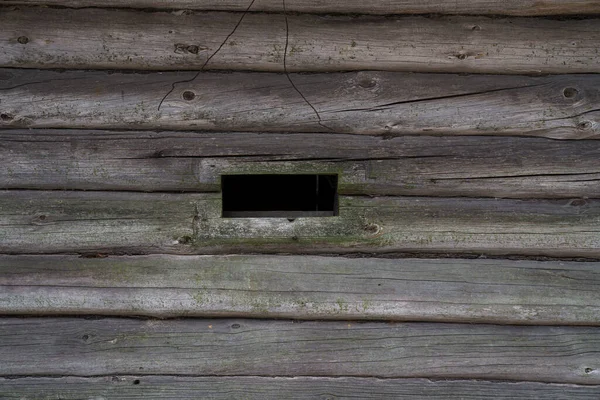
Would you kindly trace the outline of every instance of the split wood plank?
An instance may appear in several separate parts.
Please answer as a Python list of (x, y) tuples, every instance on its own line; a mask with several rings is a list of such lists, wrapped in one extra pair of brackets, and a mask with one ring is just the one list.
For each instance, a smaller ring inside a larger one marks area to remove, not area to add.
[[(396, 14), (482, 14), (528, 16), (600, 14), (600, 4), (594, 0), (546, 0), (542, 2), (533, 0), (507, 0), (500, 2), (496, 0), (458, 0), (452, 1), (420, 0), (376, 0), (368, 3), (360, 0), (285, 0), (286, 10), (290, 12), (319, 13), (379, 14), (383, 15)], [(21, 5), (45, 5), (77, 8), (88, 7), (97, 7), (179, 9), (219, 11), (281, 12), (283, 8), (282, 0), (204, 0), (2, 0), (0, 4)]]
[(20, 376), (53, 375), (73, 375), (84, 376), (149, 374), (196, 376), (341, 376), (401, 378), (515, 380), (599, 385), (600, 381), (600, 327), (557, 327), (416, 323), (363, 323), (335, 321), (303, 322), (268, 320), (220, 319), (145, 320), (111, 318), (90, 320), (79, 318), (2, 318), (0, 322), (0, 375)]
[(387, 379), (366, 378), (294, 377), (196, 377), (174, 376), (116, 376), (85, 378), (75, 377), (48, 378), (38, 377), (7, 379), (0, 378), (0, 390), (5, 400), (26, 400), (59, 398), (63, 400), (98, 399), (122, 399), (127, 400), (168, 399), (196, 400), (200, 397), (215, 399), (228, 399), (237, 398), (263, 400), (332, 398), (337, 399), (395, 399), (428, 400), (432, 398), (485, 400), (492, 398), (499, 400), (513, 400), (517, 398), (525, 400), (551, 399), (558, 400), (596, 400), (600, 395), (600, 386), (592, 385), (555, 384), (531, 382), (491, 382), (471, 380)]
[(1, 191), (0, 196), (0, 253), (123, 252), (130, 254), (163, 253), (195, 254), (245, 252), (292, 253), (411, 252), (418, 251), (488, 254), (508, 254), (577, 257), (600, 257), (600, 200), (533, 200), (414, 197), (339, 197), (339, 217), (288, 218), (222, 218), (221, 193), (180, 194), (159, 194), (116, 192), (31, 191)]
[(229, 317), (317, 319), (388, 320), (549, 325), (600, 325), (600, 263), (581, 262), (445, 259), (394, 259), (294, 256), (170, 256), (164, 255), (129, 257), (86, 258), (64, 255), (36, 256), (6, 256), (0, 256), (0, 313), (18, 315), (104, 315), (170, 317)]
[(486, 75), (413, 74), (386, 72), (359, 72), (320, 74), (291, 74), (290, 77), (303, 96), (295, 90), (284, 74), (239, 72), (229, 73), (206, 72), (197, 74), (192, 72), (136, 73), (109, 73), (101, 71), (71, 71), (63, 72), (40, 70), (0, 69), (0, 128), (23, 128), (152, 129), (281, 132), (314, 132), (382, 135), (388, 138), (400, 135), (493, 135), (542, 136), (555, 139), (600, 139), (600, 75), (562, 75), (541, 77)]
[(532, 18), (498, 18), (467, 16), (399, 16), (395, 17), (330, 15), (242, 13), (185, 11), (165, 11), (145, 12), (140, 10), (87, 8), (79, 9), (36, 7), (5, 7), (0, 12), (0, 66), (28, 68), (94, 68), (169, 70), (198, 70), (204, 68), (232, 70), (293, 71), (385, 70), (398, 71), (496, 73), (514, 74), (553, 73), (600, 73), (599, 43), (600, 39), (600, 18), (567, 20)]
[(89, 190), (219, 192), (221, 175), (273, 172), (295, 174), (338, 174), (338, 192), (345, 195), (394, 195), (487, 197), (508, 198), (600, 198), (600, 141), (556, 141), (539, 138), (452, 136), (433, 137), (402, 136), (388, 139), (364, 135), (324, 134), (199, 133), (184, 132), (45, 130), (0, 130), (0, 156), (6, 168), (0, 169), (0, 189)]

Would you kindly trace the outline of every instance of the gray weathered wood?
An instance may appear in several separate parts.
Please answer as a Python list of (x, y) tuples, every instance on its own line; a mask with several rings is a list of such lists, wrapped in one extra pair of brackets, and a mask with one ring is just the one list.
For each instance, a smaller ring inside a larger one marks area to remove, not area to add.
[(541, 136), (557, 139), (600, 138), (600, 75), (572, 75), (540, 77), (485, 75), (466, 76), (441, 74), (415, 74), (384, 72), (359, 72), (324, 74), (291, 74), (292, 81), (319, 114), (314, 111), (292, 87), (284, 74), (268, 73), (204, 73), (182, 72), (131, 74), (84, 71), (61, 72), (38, 70), (0, 69), (0, 93), (2, 97), (0, 127), (21, 128), (93, 128), (157, 129), (280, 132), (331, 132), (393, 136), (402, 134), (425, 135), (496, 135)]
[(393, 259), (292, 256), (155, 256), (92, 258), (57, 255), (53, 256), (0, 256), (0, 313), (22, 315), (139, 315), (159, 317), (240, 317), (314, 319), (394, 320), (517, 324), (600, 325), (600, 263), (445, 259)]
[(0, 390), (4, 400), (24, 400), (57, 399), (68, 400), (95, 399), (174, 399), (195, 400), (199, 398), (222, 399), (238, 398), (263, 400), (270, 399), (391, 399), (428, 400), (432, 398), (441, 398), (453, 400), (486, 400), (492, 398), (499, 400), (512, 400), (516, 399), (531, 400), (545, 399), (562, 400), (597, 400), (600, 395), (600, 386), (591, 385), (555, 384), (529, 382), (490, 382), (470, 380), (386, 379), (364, 378), (294, 377), (196, 377), (174, 376), (133, 376), (86, 377), (0, 379)]
[(454, 17), (432, 17), (328, 16), (249, 13), (235, 30), (242, 13), (178, 11), (143, 12), (138, 10), (110, 9), (59, 9), (39, 7), (5, 7), (0, 12), (0, 66), (34, 68), (106, 68), (163, 70), (200, 69), (214, 53), (206, 69), (283, 71), (285, 62), (288, 71), (390, 70), (401, 71), (504, 73), (600, 73), (599, 49), (600, 35), (600, 19), (562, 20), (524, 18)]
[(167, 191), (220, 192), (220, 175), (272, 171), (283, 173), (339, 173), (338, 192), (347, 195), (400, 195), (494, 197), (503, 198), (552, 198), (577, 197), (600, 198), (600, 141), (555, 141), (536, 138), (488, 137), (426, 137), (404, 136), (387, 139), (363, 135), (321, 134), (293, 134), (158, 132), (51, 130), (0, 130), (0, 158), (6, 167), (0, 169), (0, 188), (11, 189)]
[(2, 318), (0, 322), (0, 375), (68, 375), (89, 376), (123, 374), (202, 375), (231, 376), (343, 376), (401, 378), (439, 378), (534, 381), (563, 383), (600, 384), (600, 327), (552, 327), (417, 323), (295, 322), (291, 321), (230, 319), (138, 320), (129, 319), (33, 318)]
[(413, 197), (381, 197), (377, 198), (340, 196), (340, 215), (336, 217), (302, 218), (291, 220), (284, 218), (221, 218), (221, 193), (187, 194), (156, 194), (112, 192), (3, 191), (0, 195), (0, 252), (11, 253), (106, 252), (149, 253), (172, 253), (291, 252), (295, 253), (419, 251), (588, 257), (600, 257), (600, 200), (528, 200)]
[[(380, 0), (368, 2), (357, 0), (285, 0), (286, 9), (290, 12), (325, 13), (391, 14), (469, 14), (520, 15), (600, 14), (600, 4), (595, 0), (546, 0), (542, 2), (533, 0), (456, 0), (452, 1), (426, 0)], [(251, 4), (250, 11), (282, 12), (283, 8), (283, 0), (255, 0), (252, 4), (250, 0), (63, 0), (0, 0), (0, 4), (29, 5), (44, 5), (65, 6), (77, 8), (82, 7), (114, 7), (184, 9), (224, 11), (246, 11)]]
[(176, 250), (183, 243), (188, 242), (193, 234), (193, 220), (197, 201), (204, 199), (204, 195), (148, 194), (137, 193), (83, 192), (4, 191), (0, 193), (0, 248), (10, 252), (32, 246), (39, 251), (49, 252), (72, 251), (90, 249), (120, 249), (135, 252), (141, 251), (150, 252)]

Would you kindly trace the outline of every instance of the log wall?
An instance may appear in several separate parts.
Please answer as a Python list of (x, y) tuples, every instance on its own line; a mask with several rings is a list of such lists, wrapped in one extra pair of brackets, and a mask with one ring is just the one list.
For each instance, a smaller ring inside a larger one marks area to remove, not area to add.
[[(593, 399), (600, 398), (600, 141), (600, 2), (587, 0), (361, 1), (287, 0), (0, 0), (0, 359), (0, 399), (316, 398)], [(222, 218), (222, 174), (337, 174), (339, 215), (330, 217)]]

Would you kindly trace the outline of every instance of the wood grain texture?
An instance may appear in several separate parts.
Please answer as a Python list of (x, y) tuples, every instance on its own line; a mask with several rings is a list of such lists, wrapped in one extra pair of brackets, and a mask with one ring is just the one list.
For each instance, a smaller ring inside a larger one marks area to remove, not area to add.
[(192, 221), (195, 214), (195, 202), (204, 198), (200, 195), (148, 194), (137, 194), (101, 192), (69, 192), (18, 191), (14, 192), (1, 192), (0, 197), (0, 247), (8, 251), (31, 246), (45, 252), (74, 251), (88, 249), (130, 249), (134, 252), (166, 251), (176, 249), (180, 246), (180, 242), (187, 242), (193, 233)]
[(227, 319), (202, 320), (192, 319), (162, 321), (158, 320), (51, 318), (0, 318), (1, 339), (0, 345), (0, 374), (13, 376), (52, 375), (75, 375), (82, 376), (148, 374), (177, 375), (253, 376), (354, 376), (361, 377), (514, 380), (585, 384), (600, 384), (600, 327), (536, 327), (419, 323), (295, 322), (291, 321)]
[(388, 139), (363, 135), (325, 134), (293, 134), (161, 132), (54, 130), (0, 130), (0, 157), (7, 168), (0, 169), (0, 188), (11, 189), (220, 192), (220, 175), (228, 174), (275, 172), (293, 174), (338, 173), (338, 192), (345, 195), (399, 195), (516, 198), (600, 198), (600, 141), (557, 141), (535, 138), (495, 137), (404, 136)]
[(600, 263), (446, 259), (393, 259), (296, 256), (157, 256), (86, 258), (58, 255), (53, 256), (0, 256), (0, 313), (18, 315), (105, 315), (171, 317), (231, 317), (319, 319), (386, 320), (551, 325), (600, 325)]
[(327, 16), (248, 13), (236, 29), (242, 17), (240, 13), (179, 11), (142, 12), (138, 10), (85, 8), (81, 9), (59, 9), (39, 7), (4, 7), (0, 13), (0, 66), (28, 68), (100, 68), (166, 70), (200, 70), (210, 57), (209, 69), (276, 71), (291, 71), (387, 70), (394, 71), (501, 73), (600, 73), (599, 50), (597, 44), (600, 40), (600, 19), (564, 20), (522, 18), (497, 18), (462, 16), (435, 17)]
[[(474, 14), (515, 15), (519, 16), (600, 14), (600, 4), (594, 0), (547, 0), (543, 1), (527, 0), (508, 0), (500, 2), (496, 0), (457, 0), (453, 1), (417, 0), (401, 0), (373, 1), (368, 3), (358, 0), (285, 0), (286, 9), (290, 12), (319, 13), (394, 14)], [(91, 0), (0, 0), (0, 4), (13, 5), (42, 5), (63, 6), (76, 8), (89, 7), (107, 7), (180, 9), (226, 11), (236, 11), (241, 12), (247, 10), (250, 4), (250, 0)], [(281, 12), (283, 8), (281, 0), (255, 0), (249, 11), (268, 12)]]
[(86, 377), (0, 379), (0, 390), (5, 400), (34, 400), (59, 398), (63, 400), (98, 399), (174, 399), (195, 400), (199, 398), (222, 399), (240, 398), (261, 400), (266, 399), (354, 399), (358, 397), (365, 399), (397, 399), (426, 400), (437, 397), (454, 400), (483, 400), (491, 398), (502, 400), (522, 399), (527, 400), (549, 399), (560, 400), (596, 400), (600, 395), (600, 386), (591, 385), (555, 384), (529, 382), (491, 382), (468, 380), (433, 381), (426, 379), (331, 378), (325, 377), (221, 377), (137, 376)]
[(197, 75), (192, 72), (173, 72), (136, 74), (78, 71), (61, 72), (37, 70), (0, 69), (0, 92), (2, 96), (0, 128), (78, 128), (153, 129), (279, 132), (316, 132), (382, 135), (388, 138), (403, 134), (420, 135), (493, 135), (542, 136), (555, 139), (600, 139), (600, 75), (563, 75), (540, 77), (485, 75), (412, 74), (387, 72), (358, 72), (323, 74), (290, 74), (292, 81), (315, 110), (309, 106), (292, 86), (284, 74), (235, 72), (231, 73), (204, 72)]
[(508, 254), (580, 257), (600, 257), (600, 200), (529, 200), (409, 197), (362, 197), (340, 196), (339, 216), (306, 218), (221, 218), (221, 193), (187, 194), (152, 194), (116, 192), (2, 191), (0, 195), (0, 252), (11, 253), (105, 252), (146, 253), (178, 253), (187, 254), (251, 252), (285, 253), (362, 252), (408, 252), (421, 251), (490, 254)]

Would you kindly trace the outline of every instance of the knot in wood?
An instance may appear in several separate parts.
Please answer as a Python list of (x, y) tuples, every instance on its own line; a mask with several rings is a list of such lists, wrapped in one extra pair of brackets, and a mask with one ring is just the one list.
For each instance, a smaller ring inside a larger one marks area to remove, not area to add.
[(565, 98), (572, 98), (578, 95), (578, 90), (572, 87), (568, 87), (563, 90), (563, 94)]
[(195, 97), (196, 96), (194, 92), (188, 90), (183, 92), (182, 96), (184, 100), (189, 101), (193, 100)]

